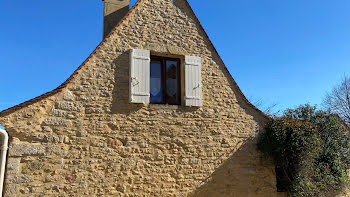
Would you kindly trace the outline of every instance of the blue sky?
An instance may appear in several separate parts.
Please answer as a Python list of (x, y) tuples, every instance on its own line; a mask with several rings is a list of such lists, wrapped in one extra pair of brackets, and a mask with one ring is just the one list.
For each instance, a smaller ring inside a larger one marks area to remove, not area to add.
[[(212, 1), (188, 0), (234, 78), (246, 96), (262, 100), (266, 103), (277, 103), (279, 110), (305, 103), (320, 104), (326, 92), (341, 80), (344, 74), (350, 75), (350, 0), (332, 0), (229, 0)], [(54, 1), (41, 0), (31, 1), (3, 1), (0, 4), (0, 111), (45, 93), (54, 89), (67, 79), (73, 72), (88, 56), (92, 52), (102, 39), (102, 16), (103, 2), (99, 0), (92, 1), (80, 0), (70, 1), (66, 0)]]

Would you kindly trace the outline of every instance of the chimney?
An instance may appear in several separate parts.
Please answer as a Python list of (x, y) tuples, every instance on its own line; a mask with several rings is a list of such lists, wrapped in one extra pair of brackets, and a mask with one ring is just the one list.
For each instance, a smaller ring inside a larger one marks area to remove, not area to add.
[(129, 9), (130, 0), (101, 0), (104, 1), (104, 12), (103, 31), (103, 40), (112, 30), (120, 21), (127, 13)]

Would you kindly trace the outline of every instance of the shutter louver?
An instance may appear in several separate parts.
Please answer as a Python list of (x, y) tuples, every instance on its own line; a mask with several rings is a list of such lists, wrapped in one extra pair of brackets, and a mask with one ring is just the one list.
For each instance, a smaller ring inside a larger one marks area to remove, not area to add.
[(129, 94), (130, 102), (133, 103), (141, 103), (148, 104), (150, 100), (150, 51), (148, 50), (136, 49), (131, 49), (130, 56), (130, 69), (129, 90), (130, 96)]
[(190, 56), (186, 56), (185, 59), (185, 105), (188, 106), (194, 106), (198, 107), (202, 106), (202, 98), (201, 69), (201, 59), (200, 57)]

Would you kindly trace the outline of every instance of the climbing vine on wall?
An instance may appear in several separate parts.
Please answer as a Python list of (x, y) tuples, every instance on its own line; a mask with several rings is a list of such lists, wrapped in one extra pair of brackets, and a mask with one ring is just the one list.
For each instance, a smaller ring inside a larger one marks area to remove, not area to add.
[(342, 192), (347, 186), (349, 182), (349, 178), (347, 172), (350, 166), (350, 130), (338, 116), (322, 110), (316, 110), (316, 106), (304, 105), (294, 109), (287, 109), (281, 117), (276, 117), (268, 123), (258, 142), (258, 149), (267, 155), (273, 157), (276, 167), (277, 185), (279, 190), (287, 191), (293, 196), (334, 196)]

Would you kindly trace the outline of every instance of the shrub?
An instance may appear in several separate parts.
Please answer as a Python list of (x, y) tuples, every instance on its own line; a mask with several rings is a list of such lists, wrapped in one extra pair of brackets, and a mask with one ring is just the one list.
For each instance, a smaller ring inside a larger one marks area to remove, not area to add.
[(349, 129), (338, 116), (325, 111), (317, 110), (315, 106), (305, 105), (294, 109), (290, 109), (286, 110), (283, 116), (274, 119), (268, 123), (263, 134), (259, 137), (258, 149), (275, 160), (278, 188), (286, 190), (293, 196), (331, 196), (341, 192), (348, 184), (348, 178), (347, 171), (350, 166), (350, 133)]

